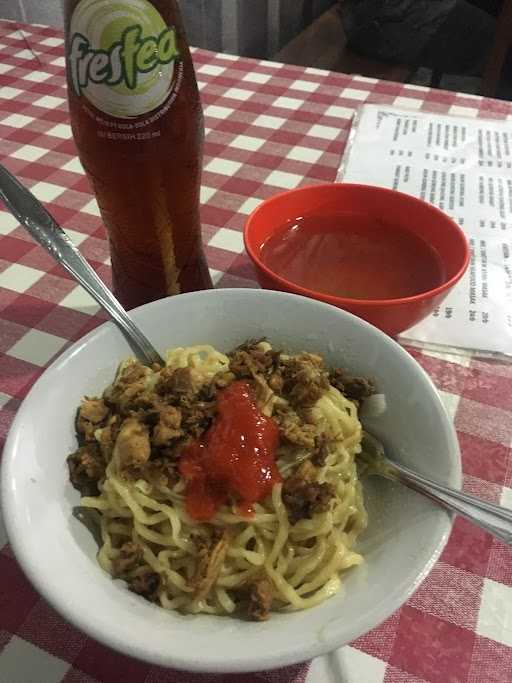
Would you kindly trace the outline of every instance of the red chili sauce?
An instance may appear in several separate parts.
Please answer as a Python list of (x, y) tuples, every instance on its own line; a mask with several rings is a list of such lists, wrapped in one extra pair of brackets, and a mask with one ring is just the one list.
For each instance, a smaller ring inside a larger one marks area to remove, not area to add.
[(236, 499), (240, 513), (246, 516), (252, 514), (252, 505), (268, 496), (275, 484), (280, 482), (281, 478), (275, 461), (279, 438), (278, 424), (260, 412), (249, 384), (243, 381), (237, 381), (217, 393), (218, 414), (210, 428), (201, 439), (186, 446), (181, 456), (179, 469), (186, 482), (186, 511), (196, 521), (209, 521), (222, 505)]
[(262, 246), (261, 259), (273, 272), (302, 287), (325, 294), (348, 298), (372, 300), (401, 298), (413, 296), (440, 286), (445, 280), (444, 270), (438, 254), (431, 245), (411, 231), (381, 221), (364, 214), (344, 212), (302, 217), (289, 221), (275, 232)]

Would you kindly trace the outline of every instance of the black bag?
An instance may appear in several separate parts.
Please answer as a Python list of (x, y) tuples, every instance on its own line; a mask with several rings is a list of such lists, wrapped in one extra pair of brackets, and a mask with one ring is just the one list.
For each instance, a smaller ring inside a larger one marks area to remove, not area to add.
[(349, 47), (358, 53), (384, 61), (413, 65), (418, 64), (423, 51), (456, 5), (456, 0), (346, 0), (341, 2), (341, 13)]

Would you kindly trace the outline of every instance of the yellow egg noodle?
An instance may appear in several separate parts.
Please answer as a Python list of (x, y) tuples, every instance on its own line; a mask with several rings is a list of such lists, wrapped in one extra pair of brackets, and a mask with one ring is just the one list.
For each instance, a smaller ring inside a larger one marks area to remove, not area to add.
[[(102, 545), (98, 557), (100, 566), (115, 577), (113, 564), (119, 556), (119, 547), (126, 541), (132, 541), (142, 548), (144, 562), (161, 577), (157, 601), (162, 607), (187, 613), (232, 614), (237, 610), (237, 590), (254, 577), (265, 575), (271, 580), (273, 588), (273, 610), (294, 611), (318, 605), (340, 590), (340, 573), (362, 562), (364, 558), (352, 549), (357, 538), (367, 523), (361, 485), (358, 479), (355, 458), (361, 450), (362, 430), (356, 405), (331, 385), (310, 411), (319, 435), (323, 435), (327, 450), (323, 464), (315, 469), (318, 483), (328, 482), (335, 487), (335, 495), (330, 502), (328, 510), (291, 524), (282, 497), (282, 484), (275, 485), (269, 498), (255, 504), (253, 518), (242, 517), (234, 507), (223, 506), (210, 523), (198, 522), (190, 518), (185, 509), (185, 483), (182, 479), (171, 488), (143, 480), (130, 481), (120, 475), (115, 456), (109, 461), (98, 497), (83, 497), (80, 505), (100, 512)], [(228, 546), (214, 583), (206, 596), (198, 595), (192, 580), (197, 571), (197, 538), (210, 538), (212, 526), (230, 530)], [(209, 345), (169, 350), (166, 363), (169, 368), (190, 368), (196, 382), (210, 382), (217, 373), (229, 370), (229, 358)], [(297, 464), (311, 456), (309, 449), (293, 447), (280, 441), (277, 463), (284, 481), (297, 468)], [(262, 411), (271, 417), (277, 404), (286, 402), (266, 385), (266, 397)], [(155, 387), (159, 370), (148, 370), (146, 380), (149, 390)], [(268, 342), (259, 342), (263, 351), (272, 349)], [(95, 436), (99, 440), (102, 434), (99, 429)]]

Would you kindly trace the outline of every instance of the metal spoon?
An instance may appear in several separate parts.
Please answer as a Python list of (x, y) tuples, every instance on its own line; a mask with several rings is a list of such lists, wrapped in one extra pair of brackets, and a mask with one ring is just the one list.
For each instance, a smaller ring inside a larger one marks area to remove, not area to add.
[(97, 302), (109, 315), (126, 337), (138, 358), (147, 365), (155, 363), (166, 365), (160, 355), (114, 296), (97, 275), (66, 234), (35, 196), (12, 175), (4, 166), (0, 165), (0, 197), (10, 211), (38, 243), (46, 249), (54, 259), (66, 269), (71, 275)]
[[(76, 279), (109, 315), (126, 337), (138, 358), (143, 362), (150, 365), (154, 363), (165, 364), (160, 355), (117, 300), (96, 274), (65, 233), (33, 194), (26, 188), (6, 169), (0, 164), (0, 197), (8, 208), (39, 244)], [(377, 474), (400, 482), (412, 489), (422, 493), (442, 506), (463, 516), (485, 530), (507, 543), (512, 544), (512, 512), (432, 481), (389, 459), (379, 441), (366, 432), (364, 438), (364, 460), (368, 474)]]
[(393, 481), (397, 481), (414, 490), (426, 496), (443, 507), (460, 515), (507, 544), (512, 545), (512, 511), (443, 485), (413, 471), (386, 455), (383, 445), (371, 434), (364, 431), (362, 460), (366, 474), (382, 476)]

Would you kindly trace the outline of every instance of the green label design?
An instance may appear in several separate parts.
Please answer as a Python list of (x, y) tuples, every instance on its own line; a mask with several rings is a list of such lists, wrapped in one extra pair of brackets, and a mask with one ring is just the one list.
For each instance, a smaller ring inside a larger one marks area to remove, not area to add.
[(98, 110), (118, 118), (131, 118), (153, 111), (167, 99), (172, 90), (175, 64), (179, 57), (175, 27), (166, 26), (160, 14), (148, 0), (82, 0), (77, 6), (72, 17), (68, 55), (68, 69), (75, 94), (85, 96)]

